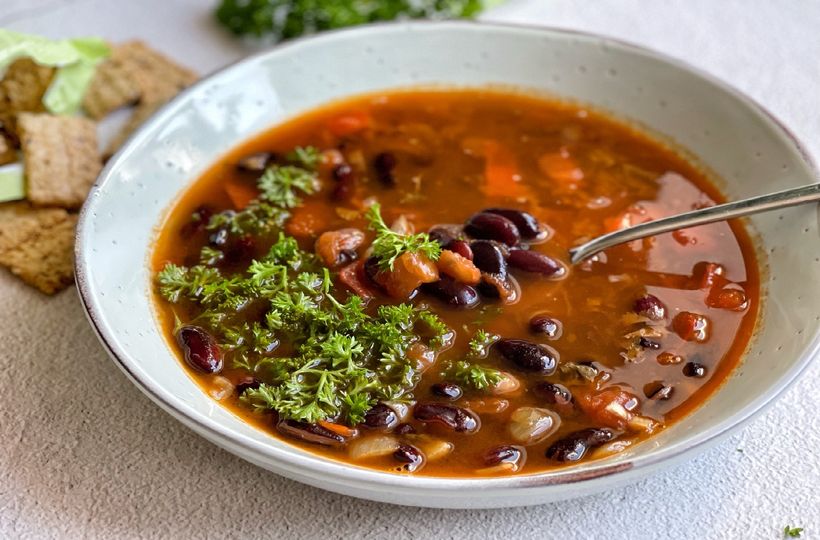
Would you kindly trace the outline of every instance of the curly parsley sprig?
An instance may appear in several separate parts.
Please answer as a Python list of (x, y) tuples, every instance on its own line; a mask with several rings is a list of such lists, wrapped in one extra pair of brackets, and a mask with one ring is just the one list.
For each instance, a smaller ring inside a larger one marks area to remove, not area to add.
[(374, 203), (368, 210), (366, 216), (369, 223), (369, 229), (375, 231), (377, 235), (372, 244), (373, 255), (379, 260), (379, 266), (382, 271), (392, 270), (396, 260), (405, 253), (421, 253), (431, 260), (437, 261), (441, 253), (441, 244), (431, 239), (427, 233), (421, 233), (406, 235), (399, 234), (388, 227), (381, 216), (379, 203)]

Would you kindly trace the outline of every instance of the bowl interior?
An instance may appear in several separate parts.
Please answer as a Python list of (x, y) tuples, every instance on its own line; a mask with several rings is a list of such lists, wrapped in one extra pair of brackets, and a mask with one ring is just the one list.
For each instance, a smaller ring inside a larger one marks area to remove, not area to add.
[[(336, 98), (388, 88), (421, 85), (477, 86), (499, 84), (540, 91), (594, 105), (673, 139), (721, 179), (718, 184), (729, 198), (740, 198), (816, 181), (811, 164), (784, 130), (752, 103), (713, 80), (642, 49), (598, 37), (549, 30), (461, 23), (379, 25), (292, 42), (236, 64), (186, 91), (151, 120), (107, 166), (84, 209), (77, 244), (78, 284), (91, 318), (106, 345), (124, 367), (150, 395), (189, 424), (255, 462), (289, 475), (330, 479), (337, 477), (373, 485), (395, 485), (452, 489), (467, 482), (393, 476), (330, 462), (289, 446), (245, 424), (207, 397), (180, 368), (157, 328), (148, 293), (151, 285), (147, 262), (156, 228), (168, 206), (193, 179), (232, 146), (280, 121)], [(817, 346), (820, 298), (819, 275), (817, 210), (813, 206), (754, 217), (749, 222), (756, 237), (765, 297), (758, 331), (741, 366), (714, 397), (694, 413), (650, 441), (607, 460), (543, 475), (545, 489), (578, 474), (657, 462), (719, 435), (763, 406), (802, 369)], [(510, 488), (522, 484), (521, 478), (482, 480), (486, 485)]]

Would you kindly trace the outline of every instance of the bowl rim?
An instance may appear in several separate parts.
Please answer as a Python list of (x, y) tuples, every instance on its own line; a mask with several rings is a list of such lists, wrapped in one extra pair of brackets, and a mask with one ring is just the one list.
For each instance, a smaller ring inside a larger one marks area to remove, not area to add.
[(254, 463), (274, 463), (280, 471), (292, 467), (303, 476), (326, 482), (331, 479), (344, 483), (356, 482), (366, 487), (433, 490), (440, 494), (456, 492), (469, 498), (482, 498), (483, 490), (463, 491), (478, 486), (500, 490), (545, 487), (576, 483), (591, 483), (625, 472), (648, 471), (666, 461), (673, 462), (729, 435), (766, 409), (791, 386), (820, 351), (820, 329), (816, 330), (803, 355), (781, 378), (779, 384), (772, 386), (731, 417), (706, 429), (698, 431), (672, 447), (660, 447), (620, 463), (593, 462), (580, 470), (574, 467), (524, 475), (492, 478), (397, 475), (318, 456), (286, 443), (281, 448), (252, 439), (229, 428), (207, 415), (195, 410), (131, 363), (128, 352), (118, 346), (106, 321), (89, 277), (92, 255), (86, 236), (92, 228), (94, 209), (101, 189), (128, 153), (127, 149), (144, 138), (160, 120), (171, 116), (188, 96), (224, 73), (267, 56), (310, 42), (332, 41), (339, 35), (351, 35), (398, 30), (431, 29), (442, 31), (459, 31), (477, 28), (496, 31), (524, 31), (561, 38), (576, 38), (609, 44), (631, 53), (671, 65), (713, 85), (742, 103), (791, 143), (817, 182), (820, 177), (818, 167), (810, 153), (794, 134), (769, 110), (733, 86), (688, 62), (628, 41), (592, 32), (542, 25), (484, 21), (414, 21), (386, 22), (328, 31), (287, 41), (243, 57), (206, 75), (164, 105), (129, 137), (118, 152), (109, 159), (94, 183), (80, 212), (75, 235), (74, 264), (77, 291), (87, 317), (99, 340), (114, 362), (138, 388), (154, 402), (185, 425), (221, 444), (246, 459), (252, 455)]

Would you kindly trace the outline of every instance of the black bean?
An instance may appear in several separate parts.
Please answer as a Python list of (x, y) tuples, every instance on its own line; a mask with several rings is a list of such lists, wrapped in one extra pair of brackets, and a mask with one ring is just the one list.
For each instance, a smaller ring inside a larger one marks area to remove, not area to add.
[(396, 185), (396, 179), (394, 174), (394, 170), (397, 164), (397, 160), (394, 154), (387, 152), (383, 152), (376, 155), (373, 161), (373, 165), (376, 172), (377, 177), (381, 183), (388, 187), (392, 187)]
[(611, 430), (599, 428), (588, 428), (570, 434), (552, 444), (546, 451), (546, 457), (553, 460), (561, 462), (572, 461), (577, 461), (583, 458), (589, 448), (599, 446), (613, 439), (615, 435)]
[(707, 373), (707, 368), (702, 364), (694, 362), (689, 362), (683, 366), (683, 374), (688, 377), (701, 378), (705, 377)]
[(646, 397), (655, 400), (666, 400), (670, 398), (674, 390), (672, 386), (666, 384), (661, 381), (655, 381), (644, 385), (643, 391)]
[(481, 211), (483, 212), (501, 215), (514, 223), (518, 230), (521, 237), (528, 240), (537, 239), (542, 239), (547, 235), (536, 218), (530, 214), (521, 210), (502, 208), (491, 208)]
[(520, 240), (520, 234), (517, 228), (513, 222), (506, 218), (497, 214), (485, 213), (478, 213), (469, 218), (465, 225), (464, 230), (470, 236), (477, 239), (483, 239), (496, 240), (510, 246), (516, 245)]
[(229, 237), (229, 233), (227, 229), (221, 228), (213, 232), (209, 237), (209, 243), (211, 246), (218, 247), (224, 246), (227, 242)]
[(535, 251), (519, 250), (511, 250), (507, 259), (508, 264), (513, 267), (529, 272), (536, 273), (549, 277), (560, 277), (566, 274), (566, 268), (559, 262), (546, 255)]
[(402, 423), (395, 427), (394, 432), (399, 435), (411, 434), (415, 434), (416, 430), (414, 426), (408, 423)]
[(661, 348), (661, 344), (653, 340), (651, 340), (645, 337), (640, 337), (638, 341), (639, 346), (645, 349), (651, 349), (656, 350)]
[(436, 282), (424, 284), (422, 290), (442, 300), (451, 306), (469, 308), (473, 307), (478, 303), (479, 299), (476, 289), (471, 286), (459, 282), (448, 276), (441, 274), (440, 279)]
[(486, 452), (483, 457), (485, 465), (489, 467), (504, 463), (513, 463), (520, 466), (525, 456), (525, 450), (519, 447), (508, 445), (502, 445), (491, 448)]
[(346, 441), (344, 437), (337, 433), (317, 424), (312, 424), (291, 420), (284, 420), (277, 423), (277, 430), (285, 435), (308, 442), (328, 446), (338, 446), (343, 445)]
[(343, 163), (333, 168), (332, 175), (336, 182), (333, 187), (331, 193), (331, 199), (338, 201), (345, 201), (350, 199), (354, 195), (356, 179), (353, 168), (348, 163)]
[(535, 385), (533, 388), (535, 394), (545, 400), (546, 403), (556, 405), (570, 405), (573, 401), (573, 397), (570, 391), (562, 385), (543, 381)]
[(354, 176), (354, 170), (349, 164), (345, 163), (341, 163), (332, 169), (332, 174), (334, 181), (341, 182), (349, 180), (353, 180)]
[(473, 433), (479, 429), (480, 425), (479, 419), (475, 414), (468, 410), (451, 405), (439, 403), (419, 403), (414, 408), (414, 419), (427, 423), (437, 423), (445, 426), (457, 432)]
[(557, 364), (558, 353), (549, 347), (545, 345), (533, 343), (525, 340), (515, 339), (501, 339), (494, 344), (493, 348), (497, 350), (504, 358), (513, 363), (522, 371), (537, 372), (545, 375), (549, 375), (555, 372)]
[(424, 457), (421, 451), (413, 446), (405, 444), (398, 447), (393, 454), (393, 456), (396, 460), (405, 464), (401, 467), (409, 472), (413, 472), (422, 466), (424, 462)]
[(532, 317), (529, 323), (530, 330), (534, 333), (538, 334), (542, 334), (551, 339), (556, 339), (560, 337), (562, 331), (561, 324), (559, 321), (546, 315), (537, 315)]
[(434, 395), (452, 400), (457, 400), (463, 393), (461, 387), (454, 383), (448, 382), (442, 382), (431, 385), (431, 391)]
[(373, 284), (377, 284), (376, 277), (380, 270), (379, 267), (379, 260), (376, 256), (371, 256), (364, 261), (363, 269), (365, 277), (369, 279)]
[(469, 245), (466, 241), (460, 240), (454, 240), (447, 245), (446, 248), (447, 249), (471, 261), (472, 261), (473, 257), (473, 253)]
[(261, 172), (265, 170), (269, 164), (275, 161), (275, 155), (269, 152), (259, 152), (257, 153), (251, 154), (240, 159), (237, 163), (237, 168), (244, 171), (255, 172)]
[(657, 321), (664, 319), (667, 311), (665, 306), (659, 298), (651, 294), (646, 294), (646, 295), (637, 299), (636, 300), (633, 307), (634, 312), (650, 319), (650, 320)]
[(255, 378), (250, 376), (245, 376), (240, 379), (236, 384), (235, 388), (237, 395), (241, 395), (245, 390), (250, 389), (254, 389), (258, 388), (261, 384), (261, 382)]
[(507, 266), (503, 251), (495, 243), (484, 240), (471, 242), (470, 247), (473, 254), (473, 264), (480, 270), (484, 272), (497, 275), (502, 279), (506, 278), (507, 270)]
[(385, 428), (389, 429), (397, 423), (398, 417), (395, 411), (388, 406), (382, 403), (378, 403), (366, 412), (363, 424), (371, 428)]
[(249, 235), (246, 235), (231, 242), (225, 251), (225, 261), (231, 264), (235, 264), (239, 262), (248, 260), (252, 258), (255, 251), (255, 241), (253, 237)]
[(222, 370), (223, 362), (223, 355), (215, 339), (206, 331), (200, 327), (191, 325), (184, 325), (177, 330), (176, 338), (179, 345), (183, 349), (185, 361), (193, 368), (205, 373), (217, 373)]

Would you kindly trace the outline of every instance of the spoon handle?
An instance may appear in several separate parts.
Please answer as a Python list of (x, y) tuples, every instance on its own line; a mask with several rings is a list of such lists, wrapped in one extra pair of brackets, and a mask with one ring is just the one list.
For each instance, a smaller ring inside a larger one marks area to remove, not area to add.
[(772, 210), (804, 204), (820, 200), (820, 184), (812, 184), (773, 193), (678, 214), (612, 232), (593, 239), (570, 250), (570, 263), (575, 264), (599, 252), (616, 245), (672, 231)]

